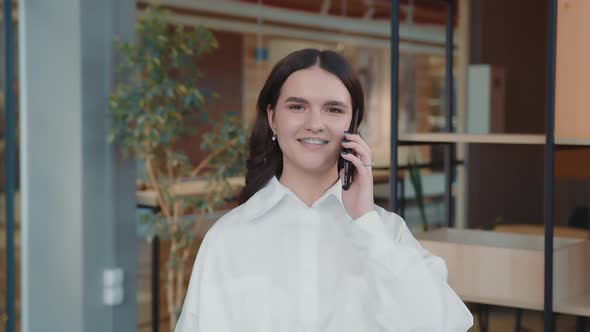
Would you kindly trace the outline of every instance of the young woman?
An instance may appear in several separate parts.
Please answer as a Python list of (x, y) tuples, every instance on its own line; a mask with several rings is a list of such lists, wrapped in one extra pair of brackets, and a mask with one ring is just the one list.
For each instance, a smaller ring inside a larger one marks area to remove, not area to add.
[[(241, 194), (241, 205), (224, 215), (210, 230), (203, 241), (194, 266), (182, 313), (176, 328), (176, 332), (281, 332), (466, 331), (472, 324), (472, 315), (446, 282), (447, 272), (444, 261), (421, 248), (399, 216), (374, 205), (371, 150), (360, 136), (346, 133), (356, 111), (361, 122), (364, 111), (362, 88), (346, 60), (336, 52), (305, 49), (290, 54), (274, 67), (258, 98), (256, 123), (250, 139), (250, 157), (247, 163), (246, 185)], [(342, 161), (340, 157), (353, 163), (355, 171), (350, 188), (342, 190)], [(352, 149), (353, 153), (342, 153), (343, 148)]]

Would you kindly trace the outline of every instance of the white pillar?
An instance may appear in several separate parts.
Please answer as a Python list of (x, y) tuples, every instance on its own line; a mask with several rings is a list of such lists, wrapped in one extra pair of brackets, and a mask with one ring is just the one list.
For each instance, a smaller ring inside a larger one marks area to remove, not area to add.
[[(23, 332), (44, 331), (79, 332), (136, 331), (136, 273), (137, 239), (135, 230), (134, 161), (122, 159), (107, 141), (109, 121), (107, 116), (108, 96), (115, 82), (113, 41), (116, 35), (126, 40), (132, 37), (135, 20), (135, 0), (19, 0), (19, 17), (20, 129), (22, 217), (21, 242), (21, 319)], [(124, 270), (124, 303), (117, 306), (107, 306), (102, 303), (102, 271), (118, 266)]]

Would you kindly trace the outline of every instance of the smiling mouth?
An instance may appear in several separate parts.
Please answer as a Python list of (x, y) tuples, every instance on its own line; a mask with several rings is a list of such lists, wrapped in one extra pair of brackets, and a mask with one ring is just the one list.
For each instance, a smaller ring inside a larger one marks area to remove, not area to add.
[(328, 141), (327, 140), (312, 138), (308, 138), (304, 139), (299, 139), (297, 140), (303, 143), (318, 145), (324, 145), (328, 143)]

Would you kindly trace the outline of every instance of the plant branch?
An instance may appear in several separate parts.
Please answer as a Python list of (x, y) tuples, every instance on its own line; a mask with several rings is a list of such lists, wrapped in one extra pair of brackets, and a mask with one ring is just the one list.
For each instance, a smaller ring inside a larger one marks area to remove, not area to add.
[[(169, 268), (167, 274), (167, 302), (168, 310), (170, 317), (170, 330), (173, 331), (175, 323), (177, 322), (177, 319), (174, 308), (174, 303), (175, 303), (173, 298), (174, 294), (174, 279), (175, 281), (174, 275), (175, 271), (173, 268)], [(176, 250), (174, 245), (172, 245), (170, 255), (172, 256)]]
[(160, 187), (157, 182), (156, 176), (153, 167), (152, 162), (153, 156), (151, 155), (146, 158), (146, 170), (152, 186), (156, 191), (157, 199), (161, 209), (167, 219), (167, 220), (171, 220), (171, 216), (168, 207), (164, 202), (163, 195)]
[(225, 144), (208, 155), (207, 158), (200, 162), (198, 166), (191, 172), (191, 177), (195, 177), (201, 170), (209, 164), (209, 161), (222, 152), (226, 149), (230, 147), (237, 142), (237, 138), (227, 141), (226, 144)]
[(183, 251), (179, 268), (177, 272), (176, 295), (176, 301), (175, 306), (178, 310), (182, 305), (183, 296), (184, 288), (184, 268), (188, 259), (190, 252), (191, 247), (187, 246)]
[(167, 158), (166, 159), (166, 163), (168, 174), (169, 181), (172, 183), (174, 179), (174, 174), (171, 162), (171, 152), (169, 148), (167, 149), (166, 150), (166, 154)]

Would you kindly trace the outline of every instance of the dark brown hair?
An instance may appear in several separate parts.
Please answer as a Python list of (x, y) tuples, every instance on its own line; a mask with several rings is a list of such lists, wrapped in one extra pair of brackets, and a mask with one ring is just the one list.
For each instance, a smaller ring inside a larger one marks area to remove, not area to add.
[[(259, 95), (257, 103), (257, 115), (250, 139), (249, 145), (250, 153), (247, 162), (246, 183), (240, 194), (239, 201), (240, 205), (245, 202), (259, 190), (274, 176), (280, 177), (283, 165), (282, 152), (277, 142), (271, 139), (273, 133), (268, 123), (266, 109), (269, 104), (274, 111), (278, 100), (282, 86), (289, 76), (296, 71), (312, 67), (317, 64), (321, 68), (337, 76), (346, 87), (351, 96), (353, 110), (358, 110), (358, 122), (361, 123), (364, 112), (364, 94), (359, 81), (351, 66), (344, 57), (333, 51), (320, 51), (316, 49), (303, 49), (289, 54), (275, 65), (267, 79)], [(339, 158), (339, 170), (342, 162)]]

